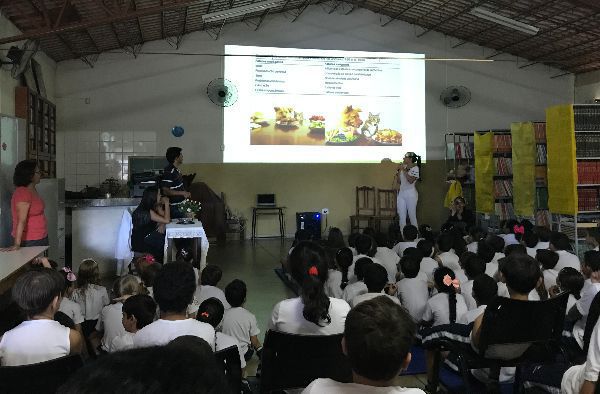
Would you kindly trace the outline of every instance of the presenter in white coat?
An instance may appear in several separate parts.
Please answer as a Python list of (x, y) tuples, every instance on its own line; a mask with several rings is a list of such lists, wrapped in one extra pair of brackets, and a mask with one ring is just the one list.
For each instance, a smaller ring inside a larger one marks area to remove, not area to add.
[(420, 178), (419, 168), (420, 170), (421, 157), (413, 152), (407, 152), (404, 157), (403, 162), (399, 167), (396, 173), (395, 180), (398, 188), (397, 203), (397, 210), (399, 217), (399, 223), (401, 232), (406, 225), (407, 213), (411, 224), (418, 227), (416, 212), (418, 197), (418, 193), (416, 187), (416, 181)]

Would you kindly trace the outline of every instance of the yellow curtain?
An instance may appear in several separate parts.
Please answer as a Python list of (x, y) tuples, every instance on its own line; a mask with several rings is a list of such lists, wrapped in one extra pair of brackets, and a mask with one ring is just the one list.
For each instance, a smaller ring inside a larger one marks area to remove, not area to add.
[(511, 123), (512, 147), (513, 187), (513, 201), (515, 214), (518, 216), (534, 216), (535, 187), (535, 165), (536, 153), (534, 127), (532, 122), (524, 122), (522, 123)]
[(493, 133), (489, 132), (481, 134), (476, 132), (474, 136), (475, 160), (475, 182), (476, 204), (476, 211), (484, 213), (494, 213), (493, 177), (494, 172), (493, 157)]
[(454, 180), (450, 182), (450, 183), (448, 191), (446, 195), (445, 200), (444, 206), (448, 208), (451, 208), (453, 202), (456, 197), (463, 196), (462, 186), (460, 182), (456, 180)]
[(547, 164), (548, 192), (549, 196), (548, 203), (551, 213), (574, 215), (578, 212), (577, 189), (577, 172), (575, 151), (574, 120), (573, 105), (561, 105), (546, 109)]

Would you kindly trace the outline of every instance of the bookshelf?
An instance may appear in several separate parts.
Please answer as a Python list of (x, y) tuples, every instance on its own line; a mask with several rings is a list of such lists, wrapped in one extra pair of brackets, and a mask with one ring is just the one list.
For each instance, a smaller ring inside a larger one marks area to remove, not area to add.
[(544, 226), (549, 227), (551, 224), (551, 215), (548, 206), (548, 193), (547, 170), (547, 151), (546, 128), (546, 122), (533, 122), (536, 149), (535, 172), (536, 193), (535, 202), (535, 224), (539, 226)]
[(494, 211), (499, 221), (506, 220), (515, 216), (513, 202), (513, 171), (512, 148), (512, 138), (510, 130), (496, 130), (491, 132), (493, 133), (493, 149), (492, 154), (494, 165), (494, 173), (493, 177), (494, 183)]
[(460, 182), (463, 191), (463, 195), (469, 207), (475, 207), (475, 197), (474, 148), (474, 133), (445, 133), (445, 159), (447, 180), (456, 180)]

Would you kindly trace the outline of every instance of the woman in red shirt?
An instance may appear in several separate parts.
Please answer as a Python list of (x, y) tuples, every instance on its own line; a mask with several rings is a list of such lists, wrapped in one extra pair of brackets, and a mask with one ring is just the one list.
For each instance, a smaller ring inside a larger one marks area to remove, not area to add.
[(49, 246), (48, 238), (46, 218), (44, 214), (44, 203), (36, 190), (36, 186), (40, 181), (41, 177), (41, 173), (35, 160), (26, 160), (18, 163), (15, 169), (13, 177), (13, 182), (16, 188), (11, 200), (12, 222), (12, 236), (14, 240), (13, 246), (1, 250), (10, 251), (19, 249), (20, 247), (33, 246)]

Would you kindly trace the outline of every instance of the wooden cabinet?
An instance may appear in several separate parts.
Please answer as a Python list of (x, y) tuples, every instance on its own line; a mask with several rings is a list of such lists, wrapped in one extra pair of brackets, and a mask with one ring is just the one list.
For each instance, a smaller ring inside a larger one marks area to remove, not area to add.
[(27, 144), (27, 150), (26, 154), (28, 159), (33, 159), (38, 161), (40, 169), (45, 173), (45, 177), (52, 178), (56, 178), (56, 108), (54, 104), (30, 89), (26, 87), (15, 87), (15, 115), (26, 120)]

